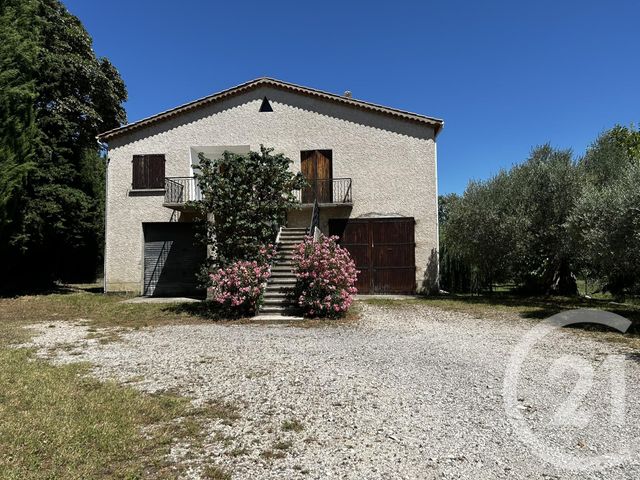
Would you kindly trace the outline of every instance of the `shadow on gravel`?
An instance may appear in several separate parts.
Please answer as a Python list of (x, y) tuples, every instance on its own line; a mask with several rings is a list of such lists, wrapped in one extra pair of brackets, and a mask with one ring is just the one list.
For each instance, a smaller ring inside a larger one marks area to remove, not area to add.
[(279, 320), (269, 321), (257, 320), (251, 315), (246, 312), (234, 312), (224, 308), (212, 301), (201, 301), (203, 302), (168, 304), (164, 306), (161, 311), (174, 314), (186, 314), (195, 317), (214, 322), (230, 322), (255, 325), (273, 325), (278, 324), (295, 327), (306, 328), (315, 328), (339, 326), (356, 325), (361, 319), (362, 309), (360, 305), (354, 304), (344, 316), (335, 319), (317, 318), (305, 318), (301, 320)]
[(639, 364), (640, 364), (640, 352), (636, 352), (634, 353), (630, 353), (626, 355), (626, 358)]
[(236, 320), (244, 317), (241, 316), (235, 316), (231, 315), (214, 302), (206, 301), (201, 302), (187, 303), (168, 304), (161, 309), (165, 312), (179, 314), (186, 314), (208, 320), (217, 321)]

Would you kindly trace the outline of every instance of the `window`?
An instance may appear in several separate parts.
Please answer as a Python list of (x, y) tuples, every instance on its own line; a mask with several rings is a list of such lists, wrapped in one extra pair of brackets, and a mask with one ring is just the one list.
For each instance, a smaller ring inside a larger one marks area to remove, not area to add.
[(150, 155), (133, 155), (133, 176), (132, 187), (134, 190), (141, 189), (165, 189), (165, 154), (152, 154)]

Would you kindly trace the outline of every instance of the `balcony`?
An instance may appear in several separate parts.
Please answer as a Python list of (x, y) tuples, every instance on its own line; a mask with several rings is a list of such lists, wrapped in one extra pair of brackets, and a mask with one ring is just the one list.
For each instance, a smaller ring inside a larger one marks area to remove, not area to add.
[(319, 205), (332, 205), (336, 206), (341, 205), (352, 205), (352, 178), (333, 178), (331, 179), (322, 179), (308, 180), (309, 185), (301, 190), (295, 192), (296, 196), (303, 206), (311, 206), (317, 198)]
[(165, 191), (164, 206), (176, 210), (185, 211), (194, 209), (189, 203), (202, 199), (202, 193), (196, 182), (195, 177), (167, 177), (165, 180)]
[[(319, 205), (330, 206), (352, 206), (352, 178), (334, 178), (332, 179), (318, 179), (309, 181), (310, 185), (294, 193), (298, 201), (305, 207), (311, 207), (317, 198)], [(165, 182), (165, 196), (163, 205), (168, 208), (181, 211), (191, 211), (195, 208), (189, 203), (195, 201), (202, 200), (202, 193), (194, 177), (166, 177)]]

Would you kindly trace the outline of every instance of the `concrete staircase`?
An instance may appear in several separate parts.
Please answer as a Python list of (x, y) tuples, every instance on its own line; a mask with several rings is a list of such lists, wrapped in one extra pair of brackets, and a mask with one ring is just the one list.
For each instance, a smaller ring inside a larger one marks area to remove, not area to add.
[(303, 241), (306, 234), (306, 229), (302, 228), (285, 228), (283, 227), (280, 232), (277, 247), (277, 255), (271, 270), (271, 276), (268, 280), (264, 295), (264, 302), (258, 313), (261, 317), (265, 315), (272, 316), (291, 316), (297, 314), (296, 308), (290, 304), (287, 298), (287, 294), (292, 290), (296, 283), (296, 279), (292, 271), (292, 259), (294, 247)]

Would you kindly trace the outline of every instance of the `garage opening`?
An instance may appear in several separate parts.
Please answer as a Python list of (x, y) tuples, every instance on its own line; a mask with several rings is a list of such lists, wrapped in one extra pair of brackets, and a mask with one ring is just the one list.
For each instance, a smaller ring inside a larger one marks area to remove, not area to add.
[(344, 219), (329, 219), (329, 235), (337, 235), (340, 239), (339, 243), (349, 251), (360, 273), (357, 282), (358, 293), (369, 294), (414, 294), (416, 289), (415, 244), (414, 230), (415, 220), (410, 217), (397, 217), (392, 218)]
[(202, 245), (195, 241), (195, 229), (193, 223), (147, 223), (143, 225), (144, 235), (144, 279), (143, 296), (203, 296), (205, 292), (198, 286), (197, 274), (206, 256), (206, 248)]

